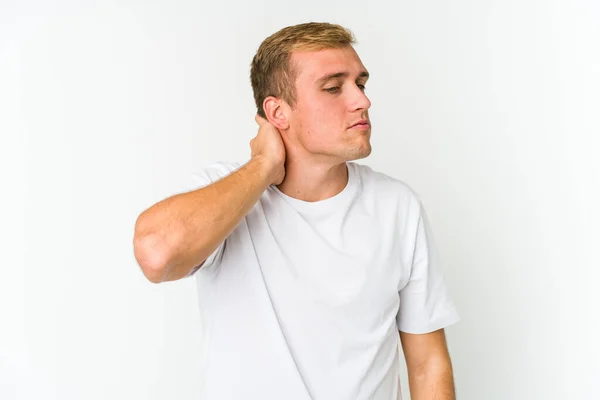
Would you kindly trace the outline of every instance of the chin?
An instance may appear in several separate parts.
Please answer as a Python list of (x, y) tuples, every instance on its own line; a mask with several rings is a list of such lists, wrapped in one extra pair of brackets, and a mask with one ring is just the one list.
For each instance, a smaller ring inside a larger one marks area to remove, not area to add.
[(371, 153), (371, 147), (368, 148), (370, 149), (360, 152), (358, 155), (355, 159), (355, 160), (367, 158)]
[(345, 153), (343, 159), (346, 161), (352, 161), (366, 158), (370, 155), (372, 150), (371, 145), (367, 143), (368, 144), (348, 149)]
[(369, 138), (366, 138), (366, 140), (360, 143), (355, 149), (355, 154), (356, 158), (354, 159), (362, 159), (367, 157), (371, 154), (372, 150), (372, 147)]

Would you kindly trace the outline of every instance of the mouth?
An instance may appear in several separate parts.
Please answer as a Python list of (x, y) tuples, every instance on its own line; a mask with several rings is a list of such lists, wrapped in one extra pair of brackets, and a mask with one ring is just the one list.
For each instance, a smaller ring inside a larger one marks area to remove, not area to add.
[(352, 125), (351, 125), (349, 129), (356, 129), (365, 130), (370, 128), (371, 126), (370, 122), (367, 120), (361, 120), (359, 121), (358, 121)]

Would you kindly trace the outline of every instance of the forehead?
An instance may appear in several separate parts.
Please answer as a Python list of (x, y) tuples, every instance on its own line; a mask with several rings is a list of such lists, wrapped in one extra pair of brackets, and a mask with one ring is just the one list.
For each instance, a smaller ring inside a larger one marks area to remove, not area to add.
[(350, 74), (350, 78), (353, 79), (361, 73), (367, 70), (366, 69), (353, 47), (349, 46), (344, 48), (334, 49), (327, 49), (316, 51), (300, 51), (292, 53), (291, 61), (298, 71), (297, 79), (304, 81), (316, 81), (325, 75), (342, 72), (346, 72)]

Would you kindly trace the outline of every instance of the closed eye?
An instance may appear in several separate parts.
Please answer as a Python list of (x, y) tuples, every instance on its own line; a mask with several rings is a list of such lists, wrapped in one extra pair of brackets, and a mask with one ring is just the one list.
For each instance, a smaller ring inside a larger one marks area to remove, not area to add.
[[(342, 88), (338, 86), (334, 86), (336, 87), (325, 88), (324, 90), (330, 93), (336, 93)], [(358, 84), (357, 86), (359, 87), (361, 91), (364, 91), (366, 88), (364, 84)]]

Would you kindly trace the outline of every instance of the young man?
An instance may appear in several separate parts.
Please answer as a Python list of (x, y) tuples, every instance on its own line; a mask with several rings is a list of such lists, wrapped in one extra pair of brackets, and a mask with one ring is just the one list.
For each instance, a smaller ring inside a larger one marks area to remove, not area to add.
[(206, 347), (203, 399), (317, 400), (400, 400), (398, 337), (404, 349), (412, 400), (454, 399), (453, 374), (443, 329), (459, 319), (447, 289), (426, 215), (418, 197), (405, 183), (353, 161), (369, 156), (371, 128), (368, 112), (371, 104), (364, 91), (369, 74), (354, 49), (352, 33), (341, 26), (323, 23), (309, 23), (284, 28), (263, 41), (252, 62), (251, 77), (257, 108), (258, 135), (250, 142), (251, 159), (244, 163), (222, 162), (204, 168), (188, 191), (172, 196), (141, 213), (135, 226), (134, 253), (146, 277), (154, 283), (196, 276)]

